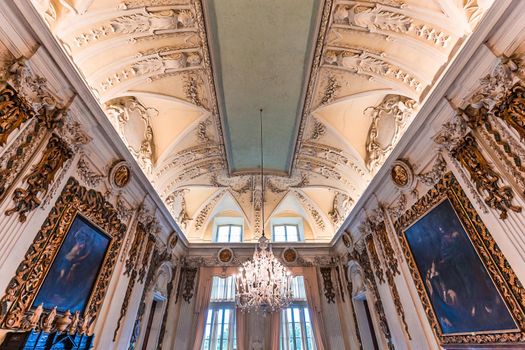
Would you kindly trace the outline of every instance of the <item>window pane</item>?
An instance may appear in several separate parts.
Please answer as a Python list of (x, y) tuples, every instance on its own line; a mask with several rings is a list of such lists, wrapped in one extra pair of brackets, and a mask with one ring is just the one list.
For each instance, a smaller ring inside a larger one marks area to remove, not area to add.
[(241, 242), (242, 232), (242, 228), (241, 226), (233, 225), (235, 226), (231, 226), (230, 241), (231, 242)]
[[(311, 320), (308, 308), (306, 303), (305, 288), (304, 280), (303, 276), (297, 276), (293, 278), (292, 283), (293, 298), (292, 305), (282, 312), (282, 322), (287, 326), (281, 328), (281, 338), (283, 338), (282, 346), (283, 350), (316, 350), (314, 336), (311, 324)], [(288, 345), (287, 349), (284, 344)]]
[(207, 316), (205, 330), (201, 350), (232, 350), (236, 349), (235, 338), (235, 279), (231, 276), (226, 278), (217, 277), (213, 277), (212, 285), (211, 298)]
[(284, 242), (286, 241), (285, 226), (283, 225), (275, 225), (274, 228), (274, 241), (277, 242)]
[(294, 241), (299, 241), (299, 236), (298, 229), (296, 225), (287, 225), (286, 228), (287, 237), (287, 241), (291, 242)]
[(229, 238), (229, 225), (221, 225), (223, 226), (218, 226), (217, 233), (217, 242), (228, 242)]

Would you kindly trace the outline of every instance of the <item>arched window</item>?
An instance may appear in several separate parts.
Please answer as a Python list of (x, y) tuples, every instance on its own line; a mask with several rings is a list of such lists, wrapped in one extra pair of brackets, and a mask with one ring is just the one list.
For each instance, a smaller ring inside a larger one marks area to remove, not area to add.
[(235, 281), (233, 276), (223, 278), (215, 276), (213, 277), (210, 303), (208, 309), (206, 320), (202, 345), (202, 350), (237, 350), (235, 316)]
[(316, 349), (310, 313), (307, 302), (303, 276), (295, 276), (292, 281), (293, 300), (291, 305), (287, 308), (281, 311), (280, 350), (314, 350)]

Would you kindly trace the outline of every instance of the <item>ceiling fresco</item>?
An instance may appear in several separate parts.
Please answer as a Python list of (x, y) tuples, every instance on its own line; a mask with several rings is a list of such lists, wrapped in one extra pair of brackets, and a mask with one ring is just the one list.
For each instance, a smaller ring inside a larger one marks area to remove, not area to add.
[[(461, 0), (380, 0), (374, 1), (310, 0), (298, 10), (298, 0), (252, 1), (254, 6), (237, 6), (228, 13), (229, 6), (242, 0), (229, 0), (219, 6), (215, 0), (31, 0), (98, 100), (112, 123), (191, 243), (210, 242), (214, 217), (244, 218), (245, 241), (255, 241), (260, 233), (274, 218), (291, 217), (304, 219), (305, 242), (326, 242), (330, 241), (423, 104), (430, 91), (490, 5), (491, 1)], [(269, 166), (265, 180), (265, 200), (263, 204), (260, 176), (253, 171), (258, 165), (258, 110), (265, 107), (265, 149)], [(259, 211), (264, 204), (268, 217), (263, 221)]]

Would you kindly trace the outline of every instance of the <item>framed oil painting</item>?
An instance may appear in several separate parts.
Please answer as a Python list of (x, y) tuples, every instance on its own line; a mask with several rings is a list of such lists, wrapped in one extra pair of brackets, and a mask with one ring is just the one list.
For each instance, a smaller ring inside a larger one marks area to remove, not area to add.
[(56, 306), (59, 314), (68, 310), (72, 312), (79, 311), (83, 318), (88, 318), (94, 322), (102, 305), (127, 227), (122, 223), (116, 210), (105, 198), (103, 194), (83, 187), (72, 177), (68, 181), (40, 229), (1, 299), (2, 311), (0, 315), (0, 327), (9, 329), (24, 330), (32, 309), (43, 303), (46, 310)]
[(397, 233), (402, 244), (403, 250), (418, 292), (430, 323), (438, 339), (442, 345), (510, 343), (521, 343), (525, 341), (525, 308), (524, 289), (479, 216), (452, 174), (448, 172), (440, 182), (403, 215), (399, 219), (395, 224)]
[(73, 221), (38, 293), (33, 303), (33, 307), (43, 304), (44, 309), (51, 309), (57, 305), (57, 312), (65, 312), (69, 310), (73, 313), (77, 311), (83, 313), (104, 260), (111, 238), (81, 215), (77, 214)]

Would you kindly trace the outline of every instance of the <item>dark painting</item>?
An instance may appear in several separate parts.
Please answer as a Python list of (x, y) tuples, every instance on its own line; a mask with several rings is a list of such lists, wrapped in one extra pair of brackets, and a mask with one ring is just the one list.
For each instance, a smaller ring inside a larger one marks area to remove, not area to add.
[(449, 200), (445, 200), (420, 219), (405, 231), (405, 235), (443, 334), (463, 333), (492, 332), (515, 330), (517, 327), (502, 298), (476, 252), (456, 213)]
[(82, 217), (77, 215), (72, 224), (33, 303), (33, 308), (43, 303), (45, 309), (50, 309), (57, 306), (57, 311), (62, 312), (69, 310), (73, 312), (78, 311), (83, 312), (89, 299), (110, 242), (109, 237)]

